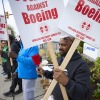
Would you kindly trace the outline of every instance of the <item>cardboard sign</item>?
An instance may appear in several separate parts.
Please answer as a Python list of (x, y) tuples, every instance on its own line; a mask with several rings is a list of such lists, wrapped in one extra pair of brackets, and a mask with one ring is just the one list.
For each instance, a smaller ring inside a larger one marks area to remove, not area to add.
[(64, 12), (60, 21), (58, 27), (69, 34), (72, 35), (77, 38), (83, 41), (88, 43), (89, 44), (98, 48), (100, 48), (99, 38), (100, 36), (100, 4), (99, 0), (69, 0), (67, 5), (66, 8), (65, 12)]
[(0, 16), (0, 40), (7, 40), (7, 32), (6, 28), (5, 17), (1, 15)]
[(57, 28), (58, 22), (61, 16), (64, 9), (64, 2), (61, 0), (59, 0), (59, 3), (58, 0), (53, 0), (55, 1), (49, 0), (9, 0), (10, 5), (13, 13), (14, 15), (15, 20), (19, 31), (19, 33), (23, 42), (25, 48), (31, 47), (32, 46), (37, 45), (54, 40), (58, 38), (63, 37), (64, 34), (65, 36), (64, 32)]

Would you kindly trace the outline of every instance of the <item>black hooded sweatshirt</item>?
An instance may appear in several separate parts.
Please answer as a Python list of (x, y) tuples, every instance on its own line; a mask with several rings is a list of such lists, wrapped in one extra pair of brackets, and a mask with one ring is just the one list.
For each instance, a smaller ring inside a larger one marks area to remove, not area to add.
[[(17, 55), (20, 49), (20, 45), (19, 41), (18, 41), (14, 38), (15, 37), (9, 34), (9, 38), (10, 42), (11, 51), (14, 51)], [(15, 59), (11, 59), (13, 60), (13, 65), (14, 66), (10, 67), (10, 71), (12, 71), (12, 73), (15, 72), (15, 71), (17, 67), (17, 61)], [(7, 59), (8, 59), (9, 62), (10, 60), (9, 56), (8, 58), (8, 53), (2, 52), (2, 55), (1, 56)]]
[[(67, 85), (65, 86), (64, 86), (68, 95), (69, 100), (88, 100), (88, 98), (90, 91), (90, 74), (89, 69), (87, 63), (83, 61), (81, 56), (76, 52), (75, 52), (72, 57), (67, 66), (66, 67), (66, 68), (68, 72), (69, 81)], [(54, 100), (64, 100), (62, 95), (58, 82), (54, 89), (52, 93), (54, 97)], [(53, 72), (47, 71), (45, 71), (44, 76), (47, 78), (53, 79), (52, 76), (53, 76)], [(59, 66), (62, 62), (62, 58), (61, 56), (58, 60)]]

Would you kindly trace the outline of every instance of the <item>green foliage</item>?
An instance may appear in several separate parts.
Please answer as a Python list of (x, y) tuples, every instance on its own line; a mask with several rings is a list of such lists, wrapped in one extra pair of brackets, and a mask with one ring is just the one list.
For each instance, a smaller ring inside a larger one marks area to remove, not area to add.
[(77, 50), (81, 55), (83, 52), (83, 47), (79, 46), (78, 45)]
[(84, 43), (82, 40), (79, 45), (79, 46), (83, 47)]
[[(50, 62), (48, 63), (52, 63), (52, 59), (51, 58), (49, 54), (47, 60)], [(56, 57), (57, 59), (61, 56), (60, 55), (59, 53), (56, 53)]]
[(14, 27), (12, 27), (9, 25), (7, 25), (8, 30), (11, 30), (11, 34), (15, 37), (15, 32), (13, 28)]
[(57, 60), (60, 56), (60, 53), (56, 53)]
[(95, 79), (99, 79), (100, 81), (100, 58), (97, 58), (95, 62), (94, 63), (94, 67), (93, 67), (90, 69), (93, 74), (92, 75), (93, 78)]
[(78, 47), (77, 46), (77, 50), (81, 55), (83, 52), (83, 46), (84, 42), (81, 41)]
[(90, 82), (91, 84), (95, 84), (95, 79), (94, 78), (90, 76)]
[(91, 62), (91, 61), (87, 59), (83, 56), (82, 55), (82, 59), (89, 65)]
[(99, 84), (100, 80), (100, 58), (97, 58), (96, 61), (95, 61), (93, 66), (91, 68), (90, 66), (91, 78), (91, 85), (93, 85), (94, 86), (95, 84), (95, 89), (92, 93), (93, 99), (96, 100), (100, 100), (100, 82)]
[(93, 96), (95, 100), (100, 100), (100, 83), (97, 83), (97, 89), (94, 91)]
[(52, 65), (52, 60), (49, 54), (47, 58), (47, 59), (50, 65), (51, 63)]

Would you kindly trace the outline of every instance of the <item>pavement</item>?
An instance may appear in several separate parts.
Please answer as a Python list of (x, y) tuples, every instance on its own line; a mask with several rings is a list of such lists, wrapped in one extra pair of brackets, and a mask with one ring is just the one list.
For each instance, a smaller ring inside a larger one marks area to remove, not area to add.
[[(4, 82), (6, 75), (1, 74), (2, 72), (2, 68), (0, 64), (0, 100), (23, 100), (23, 98), (22, 93), (21, 93), (17, 95), (15, 95), (15, 98), (11, 97), (7, 97), (3, 96), (4, 91), (5, 92), (8, 92), (11, 85), (11, 81), (5, 82)], [(36, 80), (35, 87), (35, 100), (41, 100), (42, 99), (44, 95), (44, 91), (43, 86), (40, 82), (41, 78), (37, 78)], [(16, 91), (18, 88), (19, 87), (16, 87)]]

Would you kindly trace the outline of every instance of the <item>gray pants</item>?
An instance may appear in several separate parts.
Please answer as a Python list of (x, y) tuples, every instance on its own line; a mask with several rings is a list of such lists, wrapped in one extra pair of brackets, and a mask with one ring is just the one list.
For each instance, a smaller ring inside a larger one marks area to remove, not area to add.
[(22, 83), (23, 91), (23, 96), (24, 100), (35, 100), (34, 97), (35, 83), (35, 79), (29, 79), (31, 80), (26, 79), (22, 79)]

